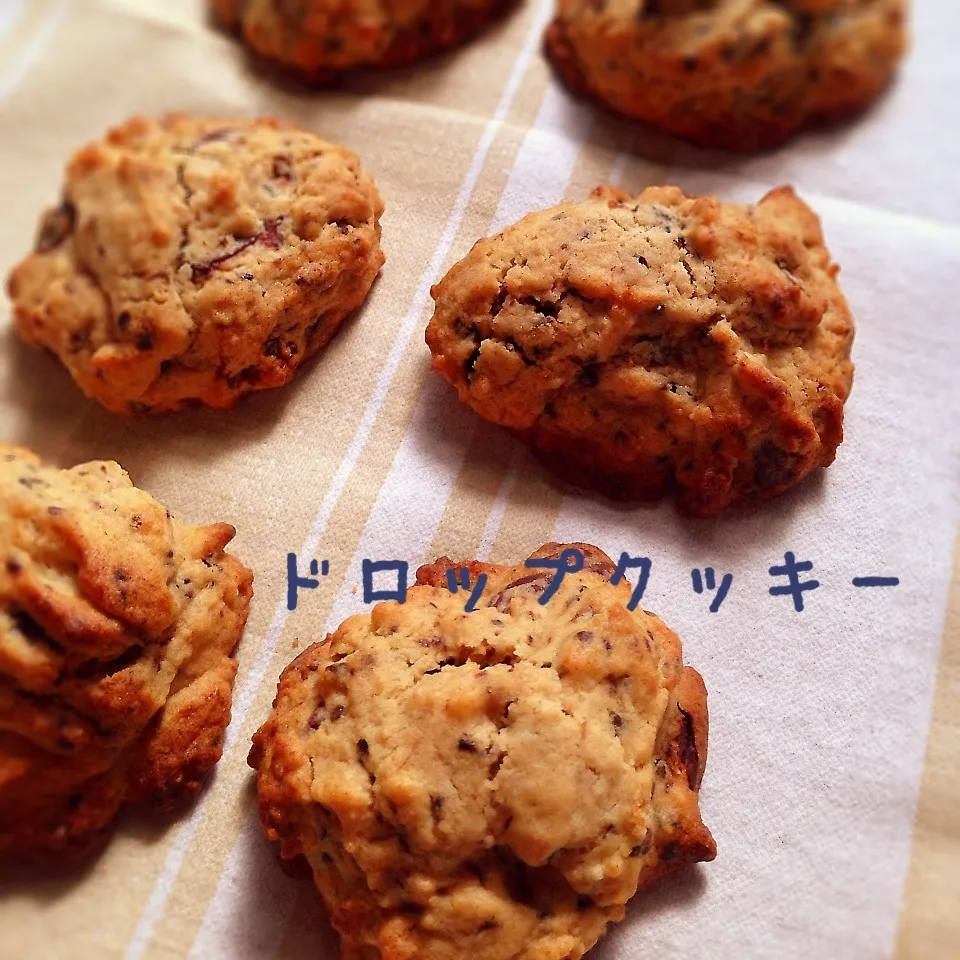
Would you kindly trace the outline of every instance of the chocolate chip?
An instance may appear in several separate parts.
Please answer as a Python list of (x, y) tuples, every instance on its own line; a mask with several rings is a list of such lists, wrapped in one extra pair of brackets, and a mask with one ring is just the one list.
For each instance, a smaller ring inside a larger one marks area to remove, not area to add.
[(781, 449), (768, 440), (760, 446), (754, 456), (754, 483), (759, 490), (766, 490), (781, 486), (789, 482), (793, 477), (798, 459), (798, 455)]
[(82, 349), (90, 346), (90, 336), (89, 332), (74, 331), (70, 333), (70, 348), (72, 352), (78, 352)]
[(243, 369), (237, 374), (226, 378), (226, 384), (231, 389), (235, 389), (244, 384), (254, 386), (258, 383), (261, 377), (261, 370), (257, 367), (252, 365)]
[(525, 588), (520, 593), (538, 597), (543, 594), (552, 579), (552, 575), (548, 573), (535, 573), (520, 578), (506, 585), (503, 590), (491, 597), (489, 605), (503, 613), (507, 612), (512, 597), (510, 591), (521, 587)]
[(690, 714), (678, 707), (683, 720), (675, 742), (679, 760), (686, 770), (688, 783), (691, 790), (696, 790), (699, 785), (699, 758), (696, 741), (693, 720)]
[(599, 371), (597, 365), (590, 365), (584, 367), (581, 371), (579, 377), (579, 382), (583, 385), (589, 387), (596, 386), (599, 381)]
[(652, 831), (648, 828), (645, 833), (643, 840), (640, 845), (634, 846), (630, 852), (630, 857), (633, 857), (645, 855), (650, 849), (652, 845)]
[(64, 200), (58, 207), (48, 211), (44, 214), (35, 246), (36, 251), (42, 253), (48, 252), (61, 244), (73, 230), (76, 222), (76, 209), (71, 202)]
[(458, 742), (458, 750), (465, 752), (477, 752), (477, 747), (468, 737), (461, 737)]
[(792, 28), (790, 34), (791, 42), (795, 48), (802, 48), (808, 43), (813, 33), (814, 27), (814, 18), (810, 15), (795, 13)]

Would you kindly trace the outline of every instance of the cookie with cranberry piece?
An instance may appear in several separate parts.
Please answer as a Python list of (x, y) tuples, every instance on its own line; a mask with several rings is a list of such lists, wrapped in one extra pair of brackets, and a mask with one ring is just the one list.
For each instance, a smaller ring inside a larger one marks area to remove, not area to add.
[[(706, 692), (699, 674), (682, 664), (680, 639), (654, 615), (631, 607), (631, 588), (599, 549), (585, 544), (546, 544), (530, 560), (562, 560), (566, 572), (557, 585), (552, 569), (441, 559), (422, 568), (404, 603), (388, 602), (347, 620), (326, 639), (309, 647), (283, 672), (272, 714), (255, 736), (249, 762), (257, 771), (261, 823), (287, 859), (306, 857), (341, 940), (343, 957), (503, 960), (579, 959), (623, 913), (638, 888), (683, 865), (715, 858), (715, 843), (700, 817), (698, 798), (707, 752)], [(451, 593), (446, 573), (464, 567), (483, 593), (468, 611), (466, 593)]]
[(557, 0), (556, 14), (546, 36), (546, 49), (561, 76), (574, 91), (587, 93), (618, 112), (698, 144), (735, 150), (754, 150), (778, 146), (800, 128), (845, 119), (865, 109), (889, 84), (906, 46), (906, 0), (569, 0)]
[(513, 430), (568, 481), (621, 499), (653, 500), (674, 489), (684, 512), (707, 517), (732, 504), (746, 504), (780, 495), (816, 468), (830, 464), (842, 439), (843, 406), (852, 385), (851, 346), (855, 330), (816, 216), (788, 187), (777, 188), (754, 206), (722, 203), (713, 197), (688, 197), (675, 187), (651, 187), (636, 197), (601, 186), (586, 200), (531, 214), (494, 237), (482, 240), (432, 289), (437, 308), (425, 334), (435, 368), (455, 386), (461, 399), (483, 417)]
[(43, 217), (34, 251), (12, 270), (8, 283), (17, 332), (28, 342), (56, 353), (83, 391), (112, 411), (123, 413), (163, 412), (198, 403), (226, 409), (249, 391), (281, 386), (333, 336), (345, 318), (363, 302), (384, 260), (380, 247), (381, 198), (354, 153), (276, 120), (200, 120), (174, 114), (158, 120), (134, 118), (77, 152), (68, 165), (61, 204)]
[(213, 0), (214, 9), (225, 26), (238, 33), (248, 48), (259, 57), (291, 71), (307, 82), (326, 83), (352, 68), (397, 66), (414, 62), (464, 42), (513, 5), (516, 0), (367, 0), (361, 3), (346, 3), (341, 0), (308, 0), (296, 5), (276, 0)]
[(235, 531), (224, 522), (203, 527), (180, 524), (156, 500), (134, 486), (116, 462), (91, 462), (64, 471), (47, 466), (28, 450), (0, 444), (0, 859), (52, 861), (82, 857), (104, 842), (119, 808), (126, 802), (147, 801), (166, 806), (199, 790), (204, 774), (220, 759), (237, 665), (232, 655), (245, 624), (252, 591), (252, 573), (224, 549)]

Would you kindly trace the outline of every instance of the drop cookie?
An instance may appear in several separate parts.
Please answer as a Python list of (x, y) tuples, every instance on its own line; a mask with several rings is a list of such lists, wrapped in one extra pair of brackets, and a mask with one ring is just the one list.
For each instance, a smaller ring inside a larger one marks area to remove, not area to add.
[(223, 24), (239, 34), (249, 49), (265, 60), (284, 67), (309, 82), (324, 83), (353, 68), (398, 66), (414, 62), (464, 42), (513, 5), (516, 0), (365, 0), (359, 3), (345, 3), (341, 0), (309, 0), (295, 5), (277, 0), (214, 0), (214, 7)]
[(68, 165), (61, 204), (43, 216), (34, 251), (13, 269), (8, 281), (16, 330), (26, 342), (53, 351), (85, 393), (116, 413), (162, 413), (198, 403), (225, 409), (250, 391), (281, 386), (291, 379), (299, 365), (321, 348), (364, 300), (382, 264), (379, 218), (384, 207), (373, 183), (352, 152), (275, 120), (197, 120), (182, 115), (158, 119), (134, 118), (77, 152)]
[(906, 48), (906, 0), (570, 0), (558, 0), (555, 18), (548, 30), (545, 47), (560, 74), (574, 91), (588, 93), (616, 111), (698, 144), (735, 150), (752, 150), (776, 147), (804, 126), (840, 121), (863, 110), (888, 84)]
[[(715, 843), (700, 817), (698, 797), (707, 751), (706, 691), (698, 673), (682, 664), (680, 639), (653, 615), (628, 608), (632, 591), (627, 581), (611, 584), (614, 565), (592, 546), (547, 544), (533, 558), (560, 558), (566, 548), (581, 551), (582, 570), (566, 574), (552, 595), (553, 570), (442, 559), (422, 568), (403, 605), (391, 601), (345, 621), (336, 632), (305, 650), (283, 673), (271, 716), (255, 735), (249, 763), (257, 770), (261, 822), (285, 858), (306, 857), (342, 942), (342, 957), (432, 960), (576, 960), (625, 912), (625, 905), (639, 888), (681, 865), (715, 858)], [(481, 599), (469, 613), (465, 593), (451, 594), (446, 574), (449, 567), (467, 567), (472, 584), (487, 576)]]
[(842, 439), (843, 406), (852, 385), (851, 347), (855, 330), (816, 216), (788, 187), (777, 188), (754, 206), (722, 203), (715, 198), (686, 196), (676, 187), (651, 187), (634, 198), (617, 189), (600, 187), (586, 200), (531, 214), (494, 237), (482, 240), (432, 289), (436, 307), (426, 333), (435, 368), (455, 386), (461, 399), (483, 417), (513, 430), (566, 480), (620, 499), (652, 500), (674, 490), (682, 510), (699, 517), (782, 494), (816, 468), (830, 464)]
[(0, 859), (55, 860), (81, 857), (102, 844), (121, 805), (141, 800), (167, 805), (198, 790), (204, 774), (220, 759), (237, 664), (232, 655), (243, 629), (252, 592), (252, 573), (224, 549), (235, 531), (223, 522), (205, 527), (181, 525), (154, 499), (134, 486), (117, 463), (91, 462), (64, 471), (47, 466), (27, 450), (0, 444)]

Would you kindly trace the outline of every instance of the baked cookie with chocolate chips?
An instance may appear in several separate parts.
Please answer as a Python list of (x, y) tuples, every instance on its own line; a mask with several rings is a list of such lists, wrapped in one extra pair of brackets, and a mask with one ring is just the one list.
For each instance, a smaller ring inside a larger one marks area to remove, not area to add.
[(277, 120), (200, 120), (175, 114), (158, 120), (135, 118), (109, 132), (103, 141), (81, 148), (68, 165), (61, 204), (43, 217), (34, 251), (12, 271), (8, 284), (17, 332), (28, 342), (56, 353), (84, 392), (116, 413), (168, 412), (195, 403), (226, 409), (247, 392), (286, 385), (300, 364), (319, 350), (364, 300), (384, 260), (380, 247), (381, 198), (354, 153)]
[(239, 34), (247, 47), (259, 57), (295, 73), (306, 82), (325, 83), (354, 68), (398, 66), (414, 62), (464, 42), (515, 4), (515, 0), (368, 0), (351, 4), (341, 0), (307, 0), (295, 5), (278, 0), (213, 0), (214, 9), (225, 26)]
[(561, 76), (574, 91), (591, 95), (615, 111), (700, 145), (744, 151), (776, 147), (802, 127), (843, 120), (865, 109), (887, 86), (906, 48), (906, 0), (557, 0), (556, 15), (546, 35), (546, 49)]
[(818, 467), (831, 464), (842, 439), (843, 406), (852, 385), (851, 346), (855, 330), (816, 216), (788, 187), (777, 188), (754, 206), (722, 203), (713, 197), (688, 197), (675, 187), (651, 187), (636, 197), (602, 186), (584, 203), (567, 203), (526, 217), (493, 238), (481, 240), (432, 290), (437, 306), (426, 333), (435, 368), (455, 386), (461, 399), (483, 417), (511, 429), (568, 481), (619, 498), (651, 501), (675, 489), (680, 507), (692, 515), (712, 516), (730, 504), (745, 504), (778, 496)]
[[(336, 632), (305, 650), (282, 674), (272, 714), (255, 736), (249, 762), (256, 769), (262, 825), (287, 859), (306, 857), (342, 942), (342, 957), (432, 960), (575, 960), (592, 947), (638, 889), (679, 866), (715, 858), (715, 843), (700, 817), (698, 798), (707, 752), (706, 692), (699, 674), (682, 664), (680, 639), (654, 615), (630, 608), (629, 583), (611, 584), (614, 564), (593, 546), (546, 544), (530, 560), (561, 558), (567, 571), (554, 590), (554, 570), (443, 559), (422, 568), (403, 605), (391, 601), (345, 621)], [(446, 573), (466, 566), (473, 584), (486, 577), (481, 597), (468, 613), (465, 593), (451, 594)]]
[(0, 444), (0, 860), (56, 861), (84, 856), (104, 842), (119, 808), (126, 802), (147, 801), (166, 806), (197, 791), (206, 772), (220, 759), (237, 664), (232, 655), (244, 627), (252, 591), (252, 573), (224, 549), (235, 531), (224, 522), (202, 527), (179, 524), (156, 500), (134, 486), (116, 462), (89, 462), (64, 471), (47, 466), (27, 450)]

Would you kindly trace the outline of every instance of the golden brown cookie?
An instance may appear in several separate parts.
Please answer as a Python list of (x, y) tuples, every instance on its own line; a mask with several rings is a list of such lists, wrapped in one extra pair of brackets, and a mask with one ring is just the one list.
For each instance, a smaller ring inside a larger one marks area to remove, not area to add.
[(63, 471), (47, 466), (28, 450), (0, 444), (0, 858), (40, 860), (82, 856), (103, 841), (121, 804), (144, 799), (165, 804), (197, 791), (204, 773), (220, 759), (237, 664), (231, 655), (244, 627), (252, 591), (252, 573), (223, 549), (235, 533), (227, 523), (201, 527), (181, 525), (151, 496), (136, 488), (116, 463), (92, 462)]
[(842, 439), (843, 406), (852, 385), (851, 346), (855, 329), (815, 215), (787, 186), (772, 191), (755, 206), (724, 204), (712, 197), (689, 197), (674, 187), (652, 187), (634, 198), (614, 188), (598, 188), (585, 203), (569, 203), (529, 215), (493, 238), (482, 240), (432, 290), (437, 306), (426, 335), (435, 368), (455, 386), (461, 399), (485, 418), (512, 429), (567, 480), (624, 499), (656, 499), (675, 487), (682, 510), (707, 517), (732, 504), (743, 504), (779, 495), (818, 467), (830, 464)]
[(590, 94), (614, 110), (701, 145), (752, 151), (779, 145), (798, 129), (814, 124), (842, 120), (862, 110), (887, 86), (906, 47), (906, 0), (557, 0), (556, 16), (547, 33), (546, 48), (557, 69), (573, 90)]
[(59, 357), (84, 392), (117, 413), (174, 411), (194, 402), (229, 408), (243, 393), (287, 384), (298, 366), (331, 338), (346, 317), (363, 302), (382, 264), (379, 218), (383, 209), (378, 192), (352, 152), (275, 120), (201, 120), (169, 115), (158, 121), (136, 117), (79, 151), (68, 165), (62, 203), (43, 217), (34, 252), (14, 269), (8, 281), (17, 331), (29, 343), (49, 349)]
[[(547, 544), (533, 557), (557, 559), (568, 546), (582, 551), (583, 569), (566, 575), (546, 604), (540, 603), (555, 574), (549, 570), (442, 559), (420, 569), (404, 605), (391, 601), (345, 621), (335, 633), (308, 648), (283, 672), (272, 715), (255, 736), (249, 762), (257, 770), (261, 822), (286, 859), (305, 855), (341, 940), (344, 960), (575, 960), (594, 944), (640, 886), (683, 864), (715, 858), (715, 845), (699, 814), (698, 795), (707, 749), (706, 693), (700, 675), (682, 664), (680, 640), (658, 618), (640, 609), (629, 611), (630, 584), (609, 582), (615, 568), (607, 556), (592, 546)], [(448, 590), (446, 570), (462, 566), (489, 579), (474, 610), (465, 612), (465, 594)]]
[(325, 83), (351, 68), (397, 66), (419, 60), (463, 42), (516, 2), (512, 0), (358, 0), (305, 0), (297, 5), (282, 0), (211, 0), (222, 23), (240, 34), (246, 45), (258, 56), (287, 68), (309, 82)]

